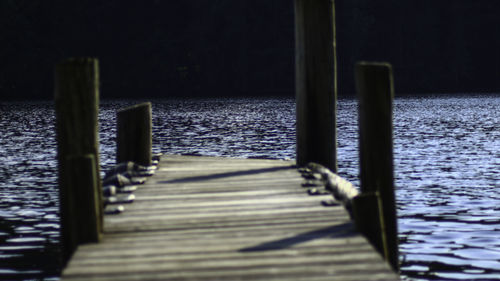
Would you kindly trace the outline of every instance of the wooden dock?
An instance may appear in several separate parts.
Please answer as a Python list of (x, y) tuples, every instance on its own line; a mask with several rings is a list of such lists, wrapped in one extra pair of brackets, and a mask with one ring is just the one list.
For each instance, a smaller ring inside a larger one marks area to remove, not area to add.
[(126, 205), (124, 214), (105, 216), (103, 241), (98, 244), (80, 245), (62, 275), (62, 280), (309, 280), (398, 280), (398, 277), (382, 259), (365, 238), (355, 231), (354, 226), (343, 206), (339, 204), (321, 204), (334, 198), (330, 195), (310, 196), (302, 185), (304, 180), (292, 161), (245, 159), (187, 156), (163, 156), (158, 172), (135, 192), (136, 200), (133, 204)]

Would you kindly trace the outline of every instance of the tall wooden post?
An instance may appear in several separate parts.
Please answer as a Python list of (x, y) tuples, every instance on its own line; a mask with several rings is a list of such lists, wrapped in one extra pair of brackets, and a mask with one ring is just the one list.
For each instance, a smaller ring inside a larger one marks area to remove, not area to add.
[(303, 166), (310, 162), (315, 162), (327, 167), (335, 173), (337, 169), (336, 154), (336, 105), (337, 85), (335, 43), (335, 13), (333, 0), (295, 0), (296, 57), (296, 105), (297, 123), (296, 127), (297, 133), (297, 164)]
[(375, 63), (361, 62), (356, 65), (356, 81), (359, 100), (359, 127), (360, 169), (361, 191), (365, 193), (378, 192), (381, 201), (383, 217), (382, 217), (385, 228), (385, 243), (386, 247), (385, 251), (389, 254), (386, 258), (394, 269), (398, 270), (398, 252), (397, 219), (393, 179), (393, 152), (392, 129), (392, 103), (394, 95), (392, 68), (389, 63)]
[(128, 161), (132, 161), (138, 164), (146, 166), (150, 166), (152, 163), (152, 107), (150, 102), (135, 105), (118, 111), (117, 116), (117, 163)]
[[(70, 186), (70, 172), (67, 166), (67, 158), (72, 155), (93, 155), (95, 159), (95, 171), (99, 176), (99, 167), (97, 159), (99, 159), (98, 128), (99, 78), (98, 65), (97, 59), (87, 58), (80, 59), (69, 59), (57, 65), (55, 73), (55, 93), (56, 127), (58, 145), (59, 189), (60, 201), (61, 235), (63, 250), (63, 260), (65, 264), (76, 248), (78, 243), (76, 213), (76, 198)], [(102, 205), (99, 205), (98, 225), (102, 230)], [(101, 190), (101, 182), (96, 176), (94, 184), (96, 190)], [(102, 201), (102, 193), (98, 192), (99, 201)]]

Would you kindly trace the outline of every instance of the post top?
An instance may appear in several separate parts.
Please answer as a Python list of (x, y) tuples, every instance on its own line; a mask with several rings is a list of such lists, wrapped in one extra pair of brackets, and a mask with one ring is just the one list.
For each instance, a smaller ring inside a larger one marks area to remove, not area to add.
[(134, 110), (144, 108), (150, 108), (152, 106), (151, 102), (144, 102), (142, 103), (141, 103), (126, 107), (126, 108), (119, 109), (117, 112), (120, 113), (126, 111)]
[(392, 68), (392, 65), (388, 62), (380, 62), (364, 61), (360, 61), (356, 63), (357, 68), (358, 67), (383, 67)]
[(72, 57), (74, 58), (69, 58), (64, 60), (59, 63), (59, 65), (66, 65), (85, 64), (98, 64), (98, 60), (97, 58), (89, 57)]

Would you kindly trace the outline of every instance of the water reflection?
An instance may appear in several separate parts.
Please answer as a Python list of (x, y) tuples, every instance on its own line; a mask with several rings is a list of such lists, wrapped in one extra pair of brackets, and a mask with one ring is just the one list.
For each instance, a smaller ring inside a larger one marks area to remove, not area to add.
[[(500, 178), (498, 173), (500, 165), (500, 112), (500, 98), (492, 96), (474, 97), (416, 98), (396, 99), (394, 110), (394, 154), (399, 220), (399, 231), (403, 278), (415, 280), (483, 280), (500, 279)], [(57, 279), (59, 272), (59, 221), (53, 109), (51, 103), (2, 103), (0, 109), (0, 180), (0, 279)], [(291, 159), (295, 158), (295, 108), (293, 99), (232, 99), (228, 100), (161, 100), (153, 102), (154, 151), (184, 154)], [(338, 145), (339, 173), (358, 185), (357, 104), (355, 100), (345, 99), (338, 103)], [(137, 103), (133, 101), (108, 102), (101, 104), (100, 121), (101, 164), (104, 170), (115, 163), (115, 128), (116, 109)]]
[[(500, 137), (499, 114), (500, 99), (491, 96), (469, 98), (457, 97), (426, 99), (398, 99), (395, 108), (395, 158), (397, 175), (400, 237), (401, 241), (400, 249), (404, 255), (403, 270), (411, 277), (422, 279), (490, 280), (500, 278), (500, 245), (498, 239), (500, 232), (499, 182), (498, 177)], [(427, 271), (421, 272), (422, 267), (428, 267)]]
[(261, 100), (257, 102), (243, 99), (227, 103), (223, 101), (203, 100), (196, 103), (189, 101), (181, 101), (177, 103), (156, 103), (155, 108), (158, 113), (154, 120), (154, 130), (160, 137), (156, 140), (161, 148), (176, 153), (183, 153), (237, 157), (290, 158), (294, 155), (295, 149), (294, 120), (294, 107), (289, 100)]
[(55, 188), (55, 174), (54, 151), (55, 139), (53, 135), (53, 114), (50, 104), (33, 102), (31, 103), (6, 103), (0, 105), (0, 135), (0, 160), (2, 164), (0, 168), (0, 257), (1, 261), (0, 272), (0, 279), (36, 279), (53, 275), (57, 276), (59, 269), (58, 255), (59, 247), (59, 225), (57, 201), (58, 197)]

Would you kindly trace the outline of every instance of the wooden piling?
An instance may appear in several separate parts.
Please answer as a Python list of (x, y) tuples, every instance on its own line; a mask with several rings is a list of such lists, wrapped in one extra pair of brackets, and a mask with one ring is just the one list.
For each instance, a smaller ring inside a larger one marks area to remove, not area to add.
[(362, 193), (378, 192), (381, 200), (383, 217), (382, 218), (386, 231), (385, 247), (388, 254), (386, 258), (394, 269), (398, 270), (398, 250), (397, 219), (393, 179), (393, 153), (392, 130), (392, 103), (394, 95), (392, 68), (389, 63), (379, 63), (361, 62), (356, 65), (356, 82), (359, 101), (359, 125), (360, 173), (361, 189)]
[(296, 76), (297, 164), (303, 166), (310, 162), (322, 164), (334, 172), (337, 172), (336, 153), (336, 103), (337, 87), (335, 33), (335, 13), (333, 0), (295, 0), (296, 59)]
[(370, 242), (376, 249), (380, 253), (385, 257), (387, 256), (387, 249), (385, 246), (386, 242), (385, 227), (383, 216), (381, 216), (382, 211), (382, 207), (379, 194), (378, 192), (365, 192), (354, 197), (352, 201), (352, 215), (356, 225), (357, 230), (364, 235), (365, 235)]
[(119, 110), (117, 114), (117, 163), (128, 161), (132, 161), (138, 164), (148, 166), (152, 164), (152, 111), (150, 102), (146, 102)]
[(68, 170), (68, 182), (71, 194), (74, 198), (75, 216), (72, 220), (76, 221), (77, 243), (82, 244), (101, 241), (102, 227), (99, 223), (102, 219), (102, 214), (101, 210), (102, 203), (99, 197), (101, 191), (96, 183), (98, 182), (98, 176), (96, 172), (96, 160), (94, 154), (85, 154), (87, 155), (68, 156), (66, 166)]
[[(66, 159), (71, 155), (80, 155), (93, 154), (95, 159), (99, 159), (98, 128), (99, 78), (98, 60), (91, 58), (79, 58), (64, 61), (56, 66), (55, 75), (55, 94), (56, 128), (58, 147), (57, 157), (58, 161), (61, 228), (61, 236), (63, 251), (63, 264), (67, 261), (76, 248), (78, 241), (76, 234), (77, 230), (75, 216), (75, 199), (70, 190), (69, 182), (70, 177)], [(99, 168), (98, 161), (94, 161), (96, 174), (99, 175)], [(101, 190), (101, 181), (96, 179), (97, 190)], [(100, 214), (97, 218), (102, 218), (102, 209), (99, 209)], [(98, 223), (102, 229), (102, 219)], [(98, 192), (100, 201), (102, 195)]]

